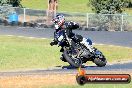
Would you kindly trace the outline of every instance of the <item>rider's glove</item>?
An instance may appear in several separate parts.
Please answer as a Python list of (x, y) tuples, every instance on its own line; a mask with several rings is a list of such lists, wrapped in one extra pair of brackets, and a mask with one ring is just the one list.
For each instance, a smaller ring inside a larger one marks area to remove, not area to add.
[(56, 45), (59, 43), (56, 41), (54, 41), (50, 43), (51, 46)]

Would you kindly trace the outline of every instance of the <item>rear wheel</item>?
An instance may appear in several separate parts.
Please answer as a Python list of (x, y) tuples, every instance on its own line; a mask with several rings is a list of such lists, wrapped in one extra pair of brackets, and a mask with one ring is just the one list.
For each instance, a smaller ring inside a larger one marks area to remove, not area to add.
[(67, 50), (66, 49), (63, 53), (64, 57), (70, 65), (71, 65), (77, 68), (81, 66), (82, 64), (82, 60), (79, 58), (72, 57), (74, 56)]

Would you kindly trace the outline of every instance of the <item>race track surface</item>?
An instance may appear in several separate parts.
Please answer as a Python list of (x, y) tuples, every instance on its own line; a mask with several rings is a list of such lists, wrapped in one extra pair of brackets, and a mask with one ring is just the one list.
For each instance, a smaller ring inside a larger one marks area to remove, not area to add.
[[(115, 45), (128, 47), (132, 47), (132, 32), (116, 32), (100, 31), (85, 31), (79, 30), (75, 30), (72, 32), (82, 35), (84, 37), (92, 39), (92, 40), (94, 43), (105, 44)], [(23, 36), (30, 37), (45, 38), (53, 38), (53, 34), (54, 30), (50, 28), (40, 29), (31, 28), (15, 27), (8, 27), (0, 26), (0, 35), (10, 35)]]
[[(0, 76), (9, 76), (24, 75), (40, 75), (55, 74), (76, 74), (78, 73), (78, 69), (74, 68), (70, 66), (64, 66), (60, 67), (58, 66), (56, 67), (55, 67), (47, 69), (38, 69), (34, 70), (20, 71), (12, 71), (4, 72), (0, 72)], [(97, 73), (105, 73), (109, 72), (107, 73), (113, 72), (114, 75), (114, 73), (118, 73), (118, 74), (123, 72), (124, 73), (132, 73), (132, 62), (127, 62), (129, 63), (125, 63), (119, 64), (120, 63), (111, 65), (107, 65), (104, 67), (90, 66), (86, 66), (82, 69), (85, 69), (87, 73), (91, 74), (92, 73), (96, 74)]]

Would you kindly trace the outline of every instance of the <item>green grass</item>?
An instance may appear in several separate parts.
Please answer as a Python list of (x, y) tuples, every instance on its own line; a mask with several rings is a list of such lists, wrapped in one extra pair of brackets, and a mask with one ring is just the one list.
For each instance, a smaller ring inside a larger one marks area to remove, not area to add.
[[(93, 12), (90, 6), (89, 4), (88, 6), (89, 0), (69, 0), (71, 1), (67, 0), (59, 0), (59, 6), (58, 10), (61, 11), (76, 12), (86, 12), (84, 13), (89, 12), (89, 13)], [(22, 2), (21, 2), (24, 7), (28, 8), (37, 9), (46, 10), (48, 6), (48, 4), (47, 6), (48, 0), (31, 0), (33, 1), (29, 0), (22, 0)], [(130, 9), (124, 9), (126, 10), (125, 13), (130, 14), (132, 14), (132, 10)]]
[(92, 12), (90, 7), (87, 6), (87, 5), (89, 1), (90, 0), (69, 0), (71, 1), (67, 0), (60, 0), (59, 3), (59, 10), (62, 11), (75, 12)]
[[(51, 87), (47, 87), (50, 88), (131, 88), (132, 86), (131, 84), (87, 84), (83, 86), (65, 86)], [(41, 87), (44, 88), (46, 87)]]
[(46, 10), (48, 5), (47, 6), (48, 0), (31, 0), (33, 1), (29, 0), (22, 0), (22, 2), (21, 2), (23, 6), (24, 7), (28, 8), (37, 9)]
[(49, 42), (52, 40), (42, 39), (36, 39), (22, 38), (14, 37), (0, 36), (0, 70), (12, 70), (27, 69), (40, 68), (55, 67), (53, 66), (63, 65), (63, 62), (60, 61), (59, 58), (60, 53), (59, 52), (58, 53), (59, 49), (57, 46), (51, 47), (49, 44)]
[[(59, 58), (61, 54), (60, 51), (59, 53), (60, 48), (56, 46), (50, 46), (49, 44), (51, 41), (51, 39), (34, 39), (21, 37), (9, 36), (0, 36), (0, 70), (18, 70), (35, 69), (41, 69), (53, 67), (57, 66), (61, 66), (68, 65), (68, 63), (66, 63), (60, 60)], [(119, 47), (115, 46), (101, 45), (96, 45), (97, 48), (102, 51), (108, 60), (112, 62), (116, 60), (131, 60), (132, 58), (132, 48)]]
[(78, 85), (65, 85), (53, 86), (49, 86), (47, 87), (43, 86), (40, 88), (132, 88), (132, 83), (128, 83), (130, 84), (86, 84), (82, 86), (77, 84)]
[[(67, 0), (59, 0), (59, 5), (58, 9), (59, 11), (63, 11), (78, 12), (91, 12), (91, 10), (87, 5), (87, 3), (90, 1), (86, 0), (69, 0), (71, 1)], [(21, 2), (23, 6), (28, 8), (37, 9), (46, 10), (48, 6), (47, 2), (48, 4), (48, 0), (32, 0), (32, 2), (29, 0), (22, 0), (22, 2)]]

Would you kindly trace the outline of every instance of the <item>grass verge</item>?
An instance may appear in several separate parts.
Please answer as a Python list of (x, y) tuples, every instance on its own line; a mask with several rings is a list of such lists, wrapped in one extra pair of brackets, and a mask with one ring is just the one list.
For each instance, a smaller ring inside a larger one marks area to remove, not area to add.
[(50, 46), (49, 43), (52, 40), (44, 39), (37, 39), (23, 38), (4, 36), (0, 36), (0, 69), (3, 70), (13, 70), (17, 69), (17, 70), (21, 69), (40, 68), (44, 68), (51, 67), (59, 65), (57, 64), (61, 65), (64, 63), (60, 61), (59, 58), (60, 53), (58, 52), (59, 50), (59, 48), (55, 46), (53, 47)]
[[(71, 86), (65, 85), (50, 87), (46, 87), (49, 88), (131, 88), (132, 86), (131, 87), (132, 83), (130, 84), (87, 84), (83, 86), (75, 85)], [(46, 88), (45, 85), (44, 87), (40, 87), (42, 88)]]
[[(67, 0), (59, 0), (58, 10), (61, 11), (77, 12), (91, 12), (91, 8), (86, 5), (89, 3), (89, 0), (69, 0), (71, 1)], [(24, 7), (33, 9), (37, 9), (46, 10), (48, 6), (47, 2), (48, 4), (48, 0), (32, 0), (32, 2), (29, 0), (22, 0), (22, 2), (21, 2)]]
[[(23, 37), (7, 36), (0, 36), (0, 69), (1, 71), (6, 70), (19, 70), (36, 69), (40, 69), (52, 67), (68, 65), (68, 63), (65, 63), (59, 59), (61, 53), (59, 52), (60, 48), (56, 46), (51, 47), (49, 44), (52, 41), (49, 39), (39, 39), (35, 38), (35, 39)], [(132, 48), (119, 47), (115, 46), (103, 45), (95, 45), (95, 47), (96, 47), (103, 52), (106, 57), (108, 61), (112, 62), (116, 60), (117, 61), (127, 60), (131, 60), (132, 58)]]
[[(69, 0), (71, 1), (67, 0), (57, 0), (59, 1), (58, 10), (60, 11), (75, 12), (83, 12), (88, 13), (86, 12), (90, 13), (93, 12), (90, 5), (89, 4), (89, 0)], [(48, 0), (32, 0), (32, 3), (31, 0), (22, 0), (21, 2), (23, 6), (24, 7), (33, 9), (37, 9), (46, 10), (48, 6), (48, 4), (47, 6)], [(132, 12), (131, 9), (126, 8), (124, 12), (128, 14), (131, 14), (132, 16)]]

